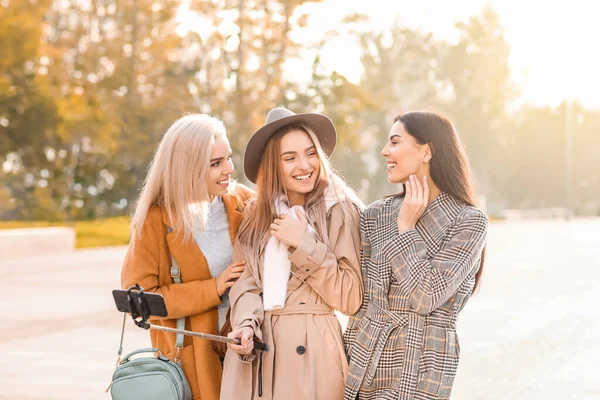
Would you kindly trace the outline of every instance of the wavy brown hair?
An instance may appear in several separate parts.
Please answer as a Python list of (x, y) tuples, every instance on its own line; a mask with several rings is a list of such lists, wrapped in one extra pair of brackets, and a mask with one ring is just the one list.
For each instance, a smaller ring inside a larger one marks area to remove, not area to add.
[[(458, 135), (451, 122), (444, 116), (436, 113), (424, 111), (411, 111), (396, 117), (393, 122), (402, 122), (407, 133), (414, 137), (419, 144), (429, 144), (432, 150), (432, 157), (430, 163), (430, 170), (431, 178), (440, 189), (463, 203), (476, 207), (477, 203), (475, 184), (464, 147)], [(480, 267), (475, 277), (474, 293), (478, 290), (484, 266), (485, 254), (485, 246), (481, 256)]]

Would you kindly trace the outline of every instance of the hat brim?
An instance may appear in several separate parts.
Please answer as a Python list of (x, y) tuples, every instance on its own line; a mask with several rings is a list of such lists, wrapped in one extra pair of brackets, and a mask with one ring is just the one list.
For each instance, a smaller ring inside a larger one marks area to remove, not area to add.
[(255, 132), (249, 140), (245, 150), (244, 159), (244, 172), (246, 176), (251, 182), (256, 183), (259, 167), (266, 144), (273, 134), (283, 127), (288, 125), (297, 123), (305, 125), (311, 129), (317, 137), (323, 150), (327, 157), (331, 156), (335, 150), (337, 139), (337, 134), (333, 123), (330, 118), (322, 114), (310, 113), (297, 114), (282, 118), (265, 125)]

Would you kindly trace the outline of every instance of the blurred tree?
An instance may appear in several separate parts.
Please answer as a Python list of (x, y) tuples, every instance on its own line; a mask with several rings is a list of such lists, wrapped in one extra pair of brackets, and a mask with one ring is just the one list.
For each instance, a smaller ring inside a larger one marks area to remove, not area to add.
[[(189, 60), (198, 72), (190, 86), (200, 110), (222, 117), (229, 131), (236, 165), (240, 166), (245, 145), (250, 135), (263, 124), (268, 110), (283, 103), (286, 83), (283, 77), (283, 68), (286, 60), (296, 56), (301, 45), (290, 39), (290, 31), (306, 22), (304, 17), (293, 14), (306, 0), (283, 1), (279, 0), (226, 0), (221, 2), (191, 1), (191, 10), (197, 12), (193, 31), (188, 34), (187, 42), (194, 51)], [(239, 167), (237, 177), (241, 181), (245, 181)]]
[(380, 33), (364, 33), (359, 38), (362, 50), (363, 77), (360, 86), (362, 91), (369, 94), (375, 108), (359, 110), (356, 119), (359, 123), (363, 152), (362, 157), (367, 167), (364, 175), (368, 188), (364, 196), (365, 201), (371, 202), (398, 190), (387, 182), (386, 164), (379, 153), (387, 141), (387, 136), (395, 117), (403, 112), (414, 109), (425, 109), (434, 108), (438, 103), (437, 97), (440, 74), (438, 60), (444, 44), (435, 41), (430, 34), (403, 27), (397, 22), (390, 30)]
[[(282, 104), (298, 112), (317, 111), (331, 116), (339, 132), (339, 143), (332, 162), (367, 203), (396, 190), (388, 183), (381, 153), (394, 117), (405, 111), (424, 108), (443, 111), (455, 124), (466, 145), (472, 164), (492, 212), (505, 207), (561, 206), (571, 201), (580, 213), (598, 213), (600, 182), (596, 177), (594, 149), (599, 142), (600, 113), (575, 104), (556, 108), (523, 106), (508, 114), (507, 107), (517, 95), (508, 72), (509, 51), (498, 16), (489, 8), (457, 26), (460, 36), (456, 44), (433, 39), (432, 35), (397, 24), (380, 34), (370, 30), (356, 35), (362, 50), (362, 81), (357, 85), (322, 65), (321, 52), (341, 31), (338, 24), (315, 42), (306, 41), (302, 29), (311, 29), (308, 0), (228, 0), (213, 2), (199, 0), (1, 0), (0, 5), (0, 99), (0, 218), (76, 219), (127, 213), (132, 207), (161, 133), (184, 112), (208, 112), (223, 119), (229, 131), (240, 178), (242, 151), (250, 134), (263, 123), (268, 109)], [(567, 129), (572, 135), (572, 178), (566, 179)], [(298, 70), (305, 59), (313, 60), (310, 74)], [(342, 21), (351, 25), (365, 17), (351, 14)]]
[(0, 161), (3, 167), (0, 173), (2, 180), (3, 192), (0, 197), (8, 198), (0, 210), (0, 215), (13, 218), (26, 215), (27, 211), (36, 204), (35, 187), (38, 183), (33, 178), (36, 170), (33, 166), (45, 160), (43, 149), (46, 142), (53, 139), (61, 119), (56, 100), (47, 94), (48, 83), (46, 59), (41, 56), (41, 40), (43, 33), (43, 26), (40, 22), (51, 4), (51, 0), (10, 0), (0, 2), (0, 80)]
[(511, 183), (504, 186), (496, 201), (503, 208), (532, 208), (557, 207), (564, 204), (565, 164), (565, 152), (564, 115), (557, 110), (549, 107), (541, 108), (530, 106), (523, 106), (514, 117), (511, 132), (506, 134), (508, 141), (505, 145), (495, 149), (503, 160), (488, 167), (500, 169), (500, 181), (496, 180), (491, 182), (499, 185), (506, 181)]
[(329, 32), (316, 45), (316, 50), (313, 58), (311, 79), (309, 83), (297, 82), (287, 82), (282, 105), (298, 112), (317, 112), (326, 114), (335, 125), (338, 136), (337, 146), (331, 160), (333, 166), (359, 194), (365, 187), (366, 173), (367, 169), (364, 160), (355, 155), (364, 151), (365, 147), (364, 141), (359, 128), (360, 124), (357, 118), (358, 114), (378, 107), (374, 99), (358, 85), (350, 82), (342, 75), (335, 71), (331, 72), (321, 64), (321, 51), (325, 44), (335, 36), (336, 32)]
[(121, 213), (125, 206), (130, 210), (137, 196), (139, 183), (144, 179), (146, 168), (161, 134), (171, 122), (187, 111), (193, 111), (193, 100), (187, 88), (187, 82), (194, 72), (180, 62), (184, 49), (181, 36), (176, 33), (176, 13), (179, 1), (123, 0), (98, 0), (90, 1), (78, 0), (66, 2), (56, 2), (47, 15), (46, 48), (52, 82), (51, 92), (60, 102), (61, 115), (64, 121), (60, 128), (60, 143), (49, 144), (49, 149), (59, 156), (51, 172), (54, 184), (51, 192), (55, 195), (61, 208), (70, 216), (81, 218)]
[(509, 47), (504, 37), (504, 30), (494, 9), (485, 7), (480, 15), (472, 17), (465, 23), (456, 24), (460, 37), (457, 43), (448, 47), (446, 52), (440, 58), (440, 69), (445, 79), (442, 81), (440, 110), (446, 114), (456, 127), (466, 147), (472, 165), (483, 193), (487, 194), (491, 200), (500, 199), (510, 182), (504, 179), (502, 169), (496, 168), (503, 163), (502, 157), (507, 146), (512, 128), (506, 113), (507, 104), (515, 98), (516, 93), (510, 78), (509, 61)]
[(593, 215), (600, 216), (600, 174), (598, 174), (598, 157), (597, 149), (600, 148), (600, 110), (586, 110), (580, 103), (575, 103), (572, 108), (570, 121), (571, 123), (573, 146), (572, 150), (573, 166), (573, 173), (572, 177), (573, 185), (573, 196), (571, 205), (576, 213), (582, 215)]
[[(523, 106), (514, 117), (514, 127), (506, 150), (502, 150), (502, 163), (494, 166), (502, 170), (501, 178), (511, 182), (502, 195), (506, 207), (518, 208), (568, 207), (578, 214), (596, 215), (600, 210), (600, 202), (597, 195), (600, 191), (600, 180), (595, 172), (597, 161), (596, 150), (600, 143), (600, 136), (598, 132), (600, 125), (600, 112), (586, 109), (576, 103), (570, 105), (565, 101), (557, 108), (545, 107)], [(567, 165), (567, 153), (571, 148), (571, 167)], [(572, 147), (567, 146), (567, 134), (571, 135)]]

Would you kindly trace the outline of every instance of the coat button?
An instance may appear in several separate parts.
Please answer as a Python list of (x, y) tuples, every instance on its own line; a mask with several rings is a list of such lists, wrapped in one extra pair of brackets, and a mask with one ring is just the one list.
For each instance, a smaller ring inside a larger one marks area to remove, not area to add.
[(303, 346), (298, 346), (296, 350), (299, 355), (303, 355), (306, 351), (306, 348)]

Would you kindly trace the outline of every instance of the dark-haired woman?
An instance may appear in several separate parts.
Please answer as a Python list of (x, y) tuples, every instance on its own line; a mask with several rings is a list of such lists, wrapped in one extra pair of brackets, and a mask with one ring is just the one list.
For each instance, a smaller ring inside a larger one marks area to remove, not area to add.
[(449, 399), (459, 360), (459, 347), (456, 329), (457, 316), (480, 283), (488, 221), (486, 215), (475, 206), (475, 195), (467, 158), (457, 133), (448, 119), (438, 114), (427, 112), (408, 112), (396, 118), (389, 134), (388, 141), (381, 153), (387, 164), (388, 182), (395, 184), (405, 184), (404, 193), (376, 201), (365, 210), (361, 223), (362, 250), (361, 265), (365, 288), (364, 302), (357, 314), (349, 320), (344, 336), (350, 363), (345, 399), (415, 399)]

